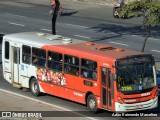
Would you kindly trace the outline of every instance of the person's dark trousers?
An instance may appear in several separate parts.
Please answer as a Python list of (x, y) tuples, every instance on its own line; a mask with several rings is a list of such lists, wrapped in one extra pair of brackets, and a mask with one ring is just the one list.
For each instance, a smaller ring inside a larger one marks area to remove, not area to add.
[(53, 15), (52, 18), (52, 34), (55, 35), (56, 35), (56, 23), (57, 15)]
[(56, 35), (56, 21), (57, 17), (60, 4), (59, 0), (55, 0), (55, 4), (56, 4), (54, 12), (52, 19), (52, 34)]

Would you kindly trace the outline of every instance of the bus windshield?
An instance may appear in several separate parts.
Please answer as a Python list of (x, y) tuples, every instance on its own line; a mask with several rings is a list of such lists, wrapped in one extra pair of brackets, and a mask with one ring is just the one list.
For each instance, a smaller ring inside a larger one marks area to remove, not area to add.
[(119, 91), (125, 94), (137, 93), (144, 92), (153, 88), (156, 84), (155, 71), (155, 67), (152, 60), (152, 57), (147, 56), (143, 57), (142, 56), (140, 57), (135, 57), (123, 59), (117, 61), (117, 67), (116, 65), (117, 71), (117, 87), (118, 91)]

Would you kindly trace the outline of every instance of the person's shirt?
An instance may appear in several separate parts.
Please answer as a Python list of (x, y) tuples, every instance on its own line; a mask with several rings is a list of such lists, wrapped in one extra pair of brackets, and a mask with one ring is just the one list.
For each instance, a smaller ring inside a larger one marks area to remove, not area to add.
[(58, 15), (59, 8), (60, 4), (59, 0), (55, 0), (55, 14), (53, 15)]
[(55, 0), (53, 0), (52, 2), (51, 0), (51, 5), (54, 6), (55, 6), (56, 2), (55, 4)]
[(88, 77), (88, 72), (87, 71), (83, 71), (83, 77)]
[(124, 3), (124, 0), (119, 0), (119, 3)]

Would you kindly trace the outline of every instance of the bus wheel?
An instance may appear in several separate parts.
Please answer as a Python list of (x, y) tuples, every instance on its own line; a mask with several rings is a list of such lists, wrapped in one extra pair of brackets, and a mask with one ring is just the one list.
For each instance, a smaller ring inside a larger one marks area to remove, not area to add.
[(30, 89), (33, 95), (35, 96), (39, 96), (40, 94), (39, 86), (37, 80), (34, 78), (32, 78), (30, 84)]
[(98, 111), (96, 99), (94, 95), (92, 94), (90, 94), (87, 99), (87, 105), (89, 109), (92, 113), (96, 113)]

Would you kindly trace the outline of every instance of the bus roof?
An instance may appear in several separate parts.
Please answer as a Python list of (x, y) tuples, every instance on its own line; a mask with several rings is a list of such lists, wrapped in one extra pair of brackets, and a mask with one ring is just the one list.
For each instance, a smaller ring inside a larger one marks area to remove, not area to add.
[(137, 55), (145, 55), (143, 54), (149, 55), (147, 54), (142, 52), (126, 49), (114, 47), (106, 44), (107, 45), (98, 43), (90, 42), (83, 42), (85, 43), (76, 44), (64, 45), (48, 46), (46, 46), (46, 48), (48, 47), (49, 50), (52, 50), (52, 47), (54, 51), (55, 47), (57, 49), (61, 49), (61, 51), (66, 51), (64, 52), (71, 54), (71, 55), (88, 56), (86, 57), (90, 56), (90, 58), (107, 58), (115, 60), (118, 59), (123, 58), (128, 56)]
[(80, 40), (67, 38), (57, 35), (53, 35), (45, 33), (33, 32), (24, 32), (22, 33), (18, 33), (5, 35), (4, 39), (11, 41), (17, 42), (33, 46), (37, 47), (41, 47), (46, 48), (50, 50), (57, 48), (61, 49), (61, 51), (64, 51), (69, 53), (73, 55), (85, 55), (89, 54), (89, 56), (101, 57), (113, 59), (118, 59), (123, 58), (127, 56), (135, 55), (139, 55), (146, 54), (138, 51), (137, 51), (125, 49), (115, 47), (108, 45), (97, 43)]
[(54, 35), (45, 33), (37, 32), (21, 32), (23, 33), (19, 33), (9, 34), (5, 35), (4, 38), (5, 39), (9, 41), (11, 41), (19, 43), (24, 43), (22, 44), (27, 43), (25, 44), (34, 46), (38, 47), (41, 47), (45, 45), (56, 45), (69, 44), (67, 43), (72, 44), (81, 43), (85, 41), (74, 39), (74, 42), (72, 39), (65, 37), (63, 37), (59, 35)]

